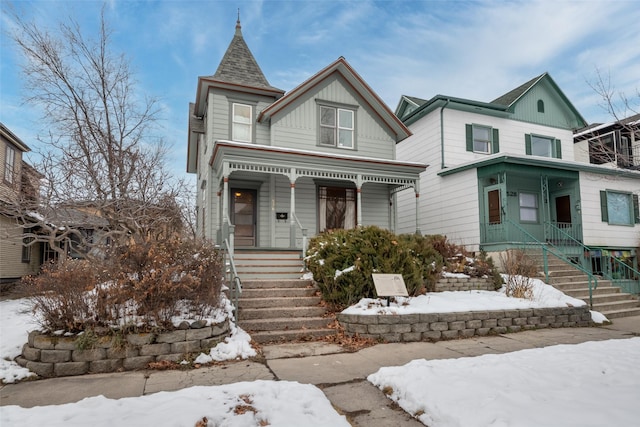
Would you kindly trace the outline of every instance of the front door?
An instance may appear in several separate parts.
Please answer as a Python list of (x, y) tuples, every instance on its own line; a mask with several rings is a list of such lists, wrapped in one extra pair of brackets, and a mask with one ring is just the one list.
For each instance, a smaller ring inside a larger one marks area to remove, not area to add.
[(487, 192), (488, 210), (488, 220), (489, 224), (501, 224), (501, 201), (500, 190), (496, 189), (497, 190), (491, 190)]
[(569, 195), (563, 195), (555, 198), (556, 219), (558, 227), (562, 228), (566, 228), (571, 227), (572, 220), (571, 209), (571, 203)]
[(257, 194), (256, 190), (232, 188), (231, 191), (232, 195), (231, 200), (231, 220), (235, 227), (235, 246), (256, 246), (256, 208)]

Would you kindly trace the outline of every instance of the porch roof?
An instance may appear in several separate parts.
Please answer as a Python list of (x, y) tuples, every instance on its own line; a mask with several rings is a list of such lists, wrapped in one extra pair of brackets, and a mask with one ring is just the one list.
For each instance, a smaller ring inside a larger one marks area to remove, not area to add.
[(294, 149), (221, 140), (215, 142), (213, 153), (209, 163), (219, 174), (223, 174), (241, 170), (250, 172), (280, 174), (289, 176), (293, 183), (297, 177), (307, 176), (319, 178), (347, 180), (357, 182), (375, 182), (403, 186), (415, 186), (419, 180), (420, 173), (426, 170), (428, 165), (422, 163), (401, 161), (350, 155), (338, 155), (315, 151)]
[(444, 169), (437, 173), (440, 177), (454, 174), (468, 170), (496, 164), (504, 163), (531, 166), (535, 166), (568, 171), (589, 172), (604, 175), (610, 175), (640, 179), (640, 171), (613, 168), (609, 167), (573, 161), (535, 156), (511, 154), (497, 153), (482, 159), (461, 164), (454, 167)]

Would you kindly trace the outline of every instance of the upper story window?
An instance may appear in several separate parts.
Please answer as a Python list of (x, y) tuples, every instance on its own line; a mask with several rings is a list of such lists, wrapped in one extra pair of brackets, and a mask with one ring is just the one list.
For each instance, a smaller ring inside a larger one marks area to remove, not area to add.
[(6, 144), (5, 158), (4, 171), (4, 181), (9, 184), (15, 184), (15, 170), (16, 156), (16, 152), (14, 148)]
[(238, 103), (232, 103), (232, 133), (231, 138), (233, 141), (248, 142), (252, 142), (253, 129), (252, 128), (252, 106)]
[(354, 111), (348, 109), (325, 106), (320, 106), (320, 127), (319, 140), (320, 144), (330, 146), (335, 146), (339, 148), (344, 148), (353, 149), (355, 140), (355, 118)]
[(589, 139), (588, 143), (589, 147), (589, 153), (590, 163), (597, 164), (614, 163), (621, 167), (626, 167), (633, 166), (634, 162), (633, 155), (633, 150), (629, 138), (616, 131), (607, 133), (594, 138)]
[(476, 153), (490, 154), (499, 152), (499, 134), (498, 130), (487, 126), (472, 124), (466, 124), (466, 146), (467, 151), (472, 151)]
[(544, 101), (541, 99), (537, 101), (537, 110), (539, 113), (543, 113), (545, 112)]
[(553, 158), (561, 158), (561, 141), (555, 138), (531, 134), (527, 134), (525, 137), (526, 154), (530, 155)]

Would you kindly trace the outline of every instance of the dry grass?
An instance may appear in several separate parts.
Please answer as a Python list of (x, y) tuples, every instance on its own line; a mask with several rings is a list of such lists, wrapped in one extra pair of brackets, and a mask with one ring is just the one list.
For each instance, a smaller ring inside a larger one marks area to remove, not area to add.
[(508, 275), (505, 286), (506, 290), (505, 294), (509, 297), (533, 299), (533, 285), (531, 277), (537, 276), (537, 267), (532, 258), (528, 256), (523, 250), (511, 250), (500, 256), (503, 270), (506, 275)]

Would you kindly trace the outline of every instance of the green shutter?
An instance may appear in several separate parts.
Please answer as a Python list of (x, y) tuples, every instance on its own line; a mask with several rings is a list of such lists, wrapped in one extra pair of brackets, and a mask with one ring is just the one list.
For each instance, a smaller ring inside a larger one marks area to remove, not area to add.
[(532, 150), (531, 149), (531, 135), (529, 134), (525, 134), (525, 149), (526, 155), (531, 155)]
[(633, 199), (634, 214), (635, 222), (636, 224), (640, 224), (640, 207), (639, 198), (638, 194), (634, 194), (632, 195)]
[(561, 159), (562, 157), (561, 146), (561, 142), (559, 139), (555, 139), (554, 141), (555, 151), (555, 158)]
[(608, 212), (607, 199), (607, 195), (606, 191), (600, 191), (600, 198), (601, 214), (601, 218), (603, 222), (608, 222)]
[(471, 124), (466, 124), (466, 151), (473, 151), (473, 129)]
[(498, 129), (493, 129), (492, 151), (492, 153), (498, 153), (499, 151), (499, 133)]

